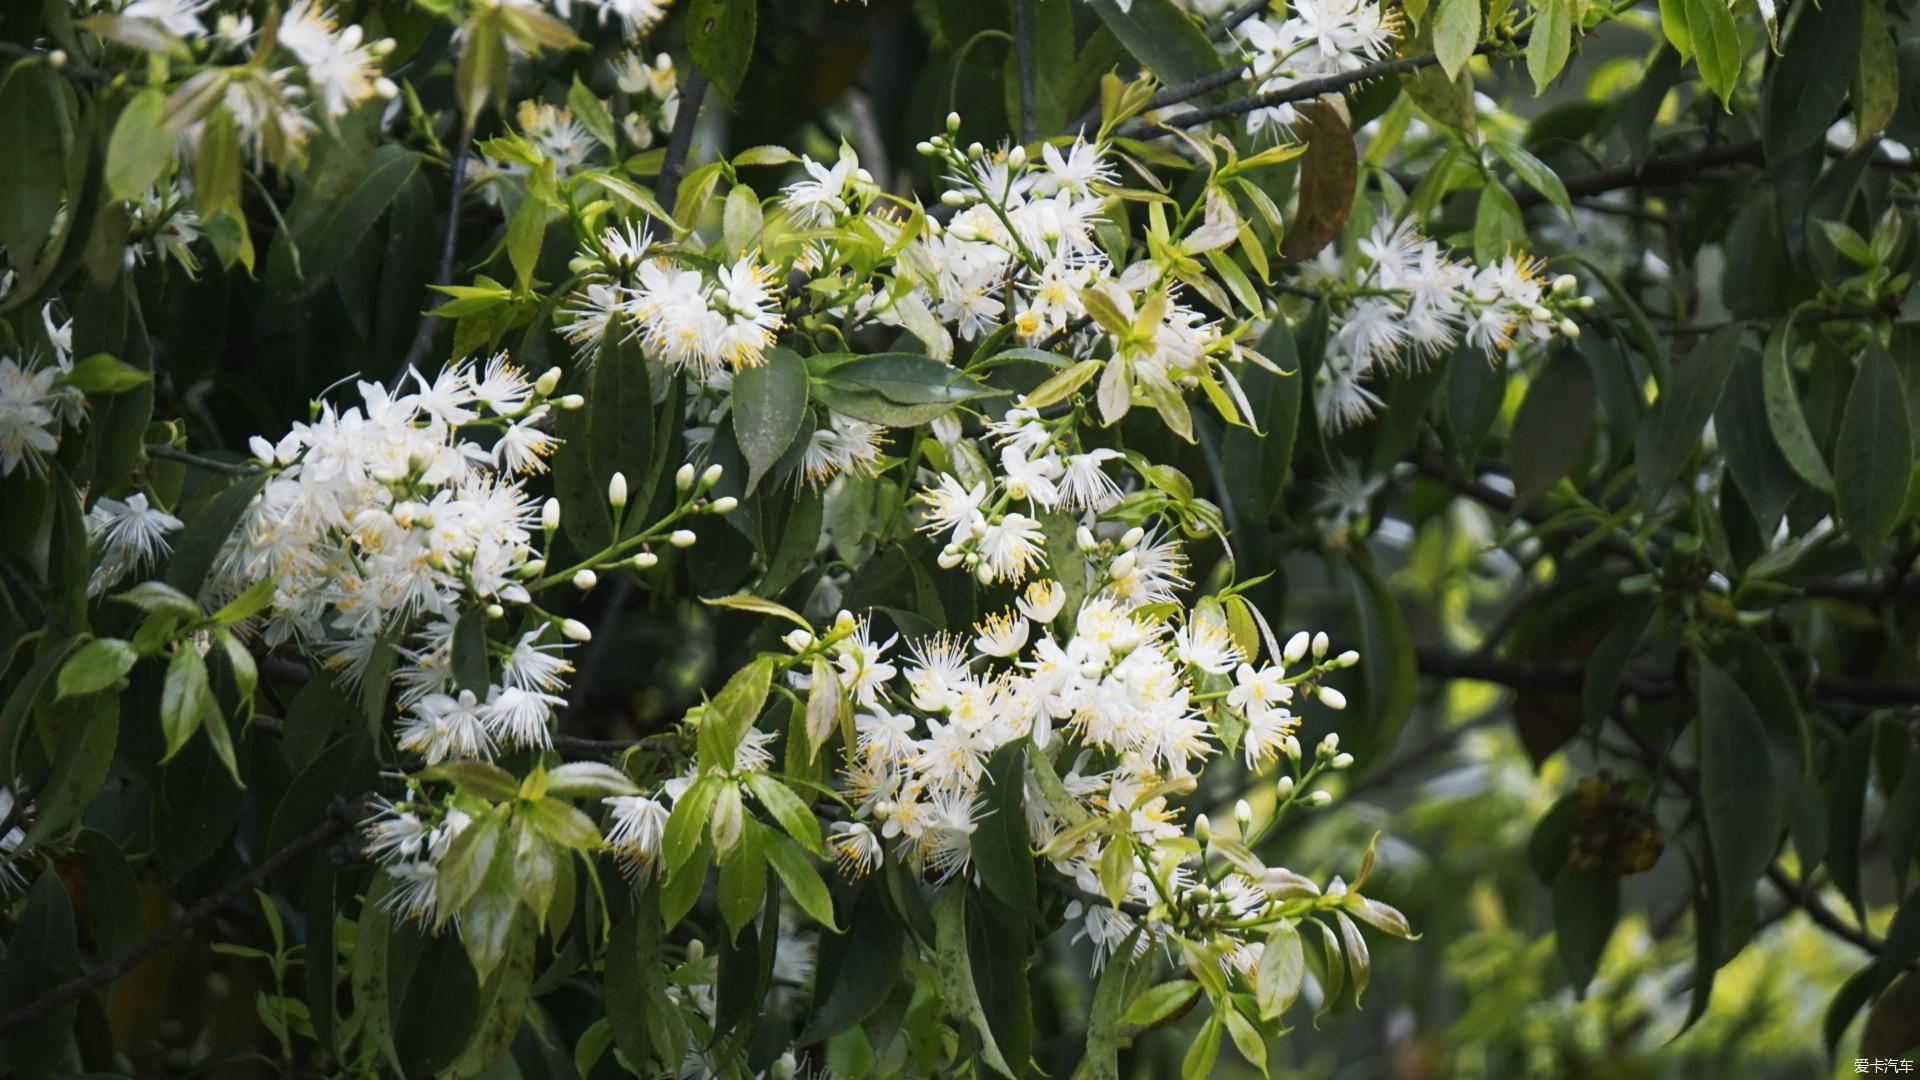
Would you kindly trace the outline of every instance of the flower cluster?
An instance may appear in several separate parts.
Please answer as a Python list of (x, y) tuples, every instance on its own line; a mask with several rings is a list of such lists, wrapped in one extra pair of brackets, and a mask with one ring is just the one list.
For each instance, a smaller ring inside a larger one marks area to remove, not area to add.
[[(256, 436), (252, 453), (274, 471), (218, 562), (220, 586), (236, 592), (265, 577), (276, 581), (265, 634), (269, 643), (297, 640), (355, 676), (382, 641), (401, 630), (395, 675), (406, 714), (399, 745), (429, 761), (490, 757), (497, 747), (548, 745), (548, 721), (570, 670), (552, 633), (583, 637), (585, 628), (542, 616), (499, 658), (499, 675), (489, 686), (457, 686), (452, 658), (456, 623), (468, 611), (503, 619), (506, 604), (540, 615), (523, 580), (540, 570), (534, 546), (543, 511), (525, 491), (520, 476), (543, 470), (556, 441), (544, 430), (556, 403), (549, 400), (558, 371), (533, 382), (499, 356), (481, 365), (455, 364), (430, 381), (415, 373), (413, 392), (394, 393), (370, 381), (358, 384), (363, 404), (342, 409), (325, 402), (312, 422), (299, 424), (276, 444)], [(471, 440), (475, 431), (493, 433), (491, 447)]]
[(1382, 402), (1366, 385), (1374, 373), (1425, 363), (1461, 343), (1495, 356), (1522, 344), (1547, 341), (1557, 334), (1576, 338), (1580, 330), (1567, 313), (1592, 304), (1590, 298), (1574, 296), (1578, 281), (1569, 274), (1546, 281), (1540, 261), (1522, 253), (1509, 253), (1496, 263), (1481, 267), (1453, 258), (1434, 241), (1420, 235), (1412, 223), (1383, 220), (1358, 245), (1358, 258), (1341, 259), (1331, 251), (1323, 252), (1316, 269), (1330, 291), (1347, 301), (1317, 377), (1315, 398), (1322, 426), (1335, 432), (1370, 418)]
[(59, 350), (51, 361), (37, 362), (30, 356), (23, 360), (0, 354), (0, 477), (23, 467), (30, 474), (38, 474), (43, 468), (46, 457), (57, 451), (63, 429), (77, 426), (85, 416), (85, 397), (77, 388), (59, 383), (60, 376), (71, 368), (70, 356)]
[[(1251, 19), (1241, 28), (1250, 71), (1260, 93), (1277, 92), (1301, 81), (1351, 72), (1388, 55), (1401, 27), (1402, 16), (1398, 11), (1367, 0), (1297, 0), (1287, 5), (1287, 18), (1278, 21), (1267, 18)], [(1245, 120), (1248, 134), (1257, 134), (1265, 129), (1278, 135), (1299, 119), (1292, 103), (1283, 103), (1249, 111)]]

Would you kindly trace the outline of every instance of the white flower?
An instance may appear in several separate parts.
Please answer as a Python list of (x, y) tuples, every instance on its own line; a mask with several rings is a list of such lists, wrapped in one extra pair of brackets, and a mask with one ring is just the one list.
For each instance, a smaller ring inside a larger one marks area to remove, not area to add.
[(611, 822), (606, 834), (606, 842), (620, 860), (622, 867), (633, 879), (644, 880), (651, 876), (659, 857), (665, 826), (669, 816), (667, 809), (656, 799), (639, 796), (611, 796), (601, 801), (613, 810)]
[(989, 494), (987, 484), (983, 481), (967, 487), (951, 474), (941, 473), (932, 487), (919, 492), (918, 497), (925, 508), (925, 519), (918, 528), (931, 533), (949, 533), (952, 539), (959, 540), (969, 531), (975, 522), (983, 520), (980, 511)]
[(1030, 582), (1016, 603), (1020, 612), (1034, 622), (1044, 625), (1053, 621), (1064, 607), (1066, 596), (1065, 589), (1056, 581), (1040, 579)]
[(1038, 520), (1016, 512), (1010, 512), (986, 526), (978, 539), (978, 551), (993, 580), (1019, 582), (1030, 572), (1045, 563), (1044, 533)]
[(1086, 452), (1068, 455), (1059, 485), (1060, 502), (1065, 508), (1103, 512), (1119, 500), (1121, 493), (1119, 485), (1101, 466), (1107, 461), (1125, 458), (1120, 451), (1108, 448), (1097, 448)]
[(845, 197), (847, 188), (859, 167), (857, 156), (851, 148), (843, 145), (837, 162), (830, 169), (804, 154), (800, 162), (810, 177), (785, 187), (784, 206), (803, 224), (817, 227), (830, 224), (839, 216), (850, 212)]
[(989, 616), (985, 621), (975, 625), (976, 636), (975, 647), (984, 655), (1001, 658), (1010, 658), (1025, 648), (1030, 632), (1030, 625), (1025, 618), (1017, 614), (1002, 611)]
[(104, 497), (98, 500), (88, 514), (87, 527), (90, 539), (100, 546), (102, 562), (120, 569), (139, 569), (153, 564), (170, 551), (167, 535), (180, 529), (183, 522), (174, 516), (151, 506), (145, 492), (134, 492), (124, 501)]
[(880, 841), (869, 826), (861, 822), (834, 821), (829, 827), (828, 844), (843, 875), (851, 879), (856, 879), (875, 869), (882, 860), (882, 849)]

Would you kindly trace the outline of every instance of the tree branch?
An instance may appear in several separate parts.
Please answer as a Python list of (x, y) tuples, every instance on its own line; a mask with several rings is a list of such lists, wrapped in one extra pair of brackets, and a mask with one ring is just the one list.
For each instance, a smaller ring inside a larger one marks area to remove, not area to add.
[(207, 471), (232, 476), (251, 476), (263, 471), (258, 467), (245, 464), (221, 461), (196, 454), (165, 444), (147, 443), (144, 448), (148, 456), (172, 460)]
[(1015, 47), (1019, 94), (1019, 140), (1022, 144), (1034, 142), (1038, 137), (1037, 104), (1035, 100), (1035, 81), (1031, 0), (1013, 0), (1013, 12), (1015, 28)]
[(48, 989), (30, 1001), (0, 1015), (0, 1035), (29, 1026), (70, 1001), (117, 980), (179, 938), (212, 919), (220, 911), (264, 882), (268, 877), (299, 854), (328, 841), (348, 829), (351, 824), (346, 813), (329, 813), (326, 820), (210, 895), (203, 898), (163, 928), (103, 964), (70, 981)]
[[(467, 167), (471, 152), (473, 132), (471, 122), (463, 119), (450, 167), (448, 215), (442, 239), (435, 283), (444, 286), (452, 283), (455, 253)], [(397, 387), (407, 374), (423, 361), (431, 344), (438, 316), (437, 309), (449, 298), (442, 294), (435, 294), (418, 325), (415, 336), (401, 364), (389, 379), (389, 385)]]
[[(698, 67), (689, 67), (680, 87), (680, 99), (659, 175), (654, 186), (656, 201), (671, 214), (677, 201), (677, 190), (685, 169), (697, 120), (709, 83)], [(650, 222), (648, 227), (650, 232), (655, 223)]]
[[(1430, 647), (1415, 650), (1420, 674), (1439, 679), (1465, 679), (1488, 682), (1523, 691), (1577, 693), (1583, 688), (1587, 666), (1583, 661), (1567, 659), (1527, 660), (1454, 652)], [(1920, 706), (1920, 680), (1870, 679), (1839, 675), (1817, 675), (1800, 689), (1815, 701), (1881, 707)], [(1682, 691), (1671, 679), (1627, 671), (1621, 681), (1631, 695), (1646, 698), (1672, 697)]]

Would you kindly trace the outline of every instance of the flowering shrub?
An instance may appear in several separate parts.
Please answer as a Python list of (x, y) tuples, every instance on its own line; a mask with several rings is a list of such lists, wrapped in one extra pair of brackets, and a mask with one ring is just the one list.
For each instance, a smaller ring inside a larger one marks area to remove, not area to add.
[[(1214, 5), (1163, 0), (942, 0), (918, 12), (731, 0), (263, 5), (107, 0), (30, 14), (0, 54), (0, 111), (21, 165), (0, 215), (0, 479), (7, 496), (0, 884), (13, 927), (0, 987), (0, 1051), (15, 1074), (183, 1070), (212, 1044), (125, 1014), (149, 958), (188, 935), (216, 933), (226, 987), (256, 987), (245, 1054), (283, 1072), (471, 1076), (539, 1067), (588, 1075), (1090, 1075), (1278, 1065), (1300, 1020), (1360, 1005), (1381, 956), (1418, 953), (1405, 872), (1382, 889), (1379, 833), (1304, 840), (1380, 779), (1411, 716), (1464, 727), (1416, 693), (1419, 674), (1506, 682), (1535, 761), (1612, 722), (1653, 786), (1645, 812), (1602, 771), (1548, 810), (1532, 842), (1569, 981), (1584, 991), (1619, 913), (1621, 879), (1660, 860), (1664, 830), (1687, 830), (1699, 941), (1696, 1018), (1760, 877), (1879, 953), (1866, 1003), (1911, 962), (1910, 902), (1883, 940), (1845, 924), (1773, 859), (1788, 826), (1800, 859), (1859, 835), (1862, 737), (1834, 733), (1833, 822), (1799, 824), (1788, 803), (1821, 789), (1812, 734), (1825, 659), (1799, 677), (1779, 657), (1834, 642), (1774, 610), (1816, 557), (1839, 591), (1903, 588), (1913, 433), (1888, 345), (1910, 282), (1911, 194), (1867, 219), (1850, 194), (1888, 124), (1889, 12), (1854, 4), (1861, 68), (1846, 194), (1824, 178), (1822, 291), (1730, 304), (1742, 318), (1779, 318), (1763, 359), (1730, 321), (1675, 369), (1642, 278), (1554, 231), (1612, 181), (1545, 144), (1606, 135), (1593, 117), (1534, 128), (1475, 94), (1470, 69), (1520, 59), (1544, 90), (1587, 32), (1626, 32), (1625, 12), (1552, 0), (1521, 12), (1460, 0)], [(1458, 554), (1460, 569), (1540, 582), (1465, 656), (1414, 644), (1459, 638), (1465, 598), (1418, 623), (1401, 597), (1453, 493), (1491, 505), (1516, 531)], [(1618, 112), (1635, 120), (1622, 190), (1662, 175), (1644, 155), (1683, 53), (1722, 108), (1743, 94), (1732, 10), (1691, 0)], [(790, 53), (857, 24), (877, 35), (872, 65), (934, 50), (906, 105)], [(1830, 89), (1817, 127), (1771, 73), (1766, 160), (1823, 163)], [(1915, 824), (1896, 778), (1885, 823), (1904, 881)], [(1304, 588), (1292, 553), (1317, 553), (1334, 598)], [(1862, 907), (1857, 853), (1835, 853), (1836, 887)], [(1688, 805), (1663, 825), (1653, 814), (1668, 776)], [(1840, 410), (1814, 433), (1797, 387)], [(1706, 147), (1701, 169), (1754, 161)]]

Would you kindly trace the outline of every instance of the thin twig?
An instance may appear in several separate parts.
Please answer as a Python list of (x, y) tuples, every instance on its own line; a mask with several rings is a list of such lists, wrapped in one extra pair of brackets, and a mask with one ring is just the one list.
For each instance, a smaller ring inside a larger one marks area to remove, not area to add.
[(233, 476), (252, 476), (262, 471), (259, 467), (245, 464), (221, 461), (182, 450), (166, 444), (149, 443), (144, 446), (148, 456), (172, 460), (210, 472)]
[(1035, 80), (1031, 0), (1013, 0), (1013, 11), (1015, 27), (1015, 49), (1019, 88), (1019, 132), (1021, 144), (1030, 143), (1038, 138), (1037, 104), (1035, 98)]
[[(1413, 72), (1439, 63), (1438, 56), (1430, 53), (1371, 64), (1350, 72), (1304, 80), (1273, 90), (1186, 112), (1164, 122), (1166, 127), (1184, 129), (1274, 106), (1316, 98), (1326, 94), (1340, 93), (1353, 86), (1379, 78)], [(1484, 53), (1501, 46), (1482, 44), (1475, 53)]]
[(1224, 39), (1235, 29), (1243, 23), (1261, 14), (1272, 5), (1273, 0), (1247, 0), (1222, 19), (1207, 29), (1206, 35), (1210, 40), (1219, 41)]
[(53, 66), (55, 71), (73, 80), (94, 83), (105, 84), (113, 78), (108, 72), (70, 62), (63, 50), (47, 51), (20, 45), (15, 43), (0, 41), (0, 57), (9, 57), (20, 60), (39, 59)]
[[(440, 255), (434, 283), (443, 286), (452, 284), (462, 201), (473, 135), (471, 122), (463, 119), (450, 166), (448, 215), (441, 243)], [(389, 385), (396, 386), (423, 361), (431, 345), (438, 319), (437, 310), (449, 298), (442, 294), (434, 294), (418, 325), (415, 336), (400, 366), (389, 379)]]
[(103, 964), (74, 979), (39, 993), (30, 1001), (0, 1015), (0, 1035), (35, 1023), (65, 1004), (118, 979), (178, 939), (212, 919), (219, 912), (264, 882), (267, 878), (298, 855), (337, 836), (349, 828), (349, 815), (329, 813), (327, 819), (207, 897), (200, 900), (163, 928)]
[[(675, 210), (678, 188), (687, 162), (698, 117), (709, 83), (697, 67), (690, 67), (681, 82), (679, 103), (659, 175), (656, 180), (654, 194), (659, 205), (670, 213)], [(650, 232), (654, 223), (649, 222)]]

